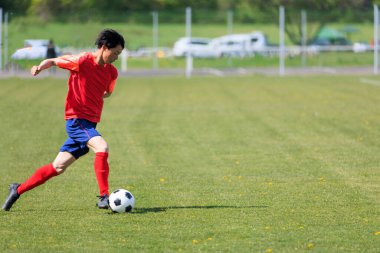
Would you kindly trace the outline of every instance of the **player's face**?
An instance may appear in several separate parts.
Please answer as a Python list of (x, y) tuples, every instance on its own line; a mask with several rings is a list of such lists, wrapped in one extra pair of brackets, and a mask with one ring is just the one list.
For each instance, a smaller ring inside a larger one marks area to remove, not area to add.
[(111, 48), (105, 48), (104, 52), (103, 53), (103, 59), (106, 64), (109, 64), (117, 60), (119, 55), (120, 55), (123, 49), (120, 45), (115, 46), (117, 47)]

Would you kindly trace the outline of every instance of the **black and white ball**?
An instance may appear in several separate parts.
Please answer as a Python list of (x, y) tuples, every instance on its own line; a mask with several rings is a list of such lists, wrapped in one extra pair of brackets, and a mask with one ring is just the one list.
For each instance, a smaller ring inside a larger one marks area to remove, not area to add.
[(131, 212), (134, 207), (135, 203), (135, 199), (131, 192), (127, 190), (123, 189), (119, 189), (112, 192), (109, 197), (109, 205), (112, 211), (115, 212), (120, 213), (127, 212)]

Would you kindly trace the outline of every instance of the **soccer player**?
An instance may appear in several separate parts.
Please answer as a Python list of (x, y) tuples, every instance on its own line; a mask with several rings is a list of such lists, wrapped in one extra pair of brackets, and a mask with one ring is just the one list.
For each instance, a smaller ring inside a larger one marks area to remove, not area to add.
[(114, 30), (110, 29), (106, 29), (101, 31), (96, 40), (97, 50), (94, 52), (87, 52), (76, 55), (70, 55), (44, 60), (38, 65), (31, 68), (31, 75), (37, 76), (40, 72), (53, 66), (57, 66), (70, 71), (70, 76), (68, 82), (68, 90), (65, 107), (66, 130), (68, 137), (54, 161), (37, 169), (26, 181), (20, 184), (14, 183), (9, 186), (9, 194), (2, 207), (3, 210), (8, 211), (21, 195), (30, 190), (44, 183), (51, 178), (61, 174), (74, 162), (79, 158), (87, 153), (90, 149), (95, 152), (94, 168), (100, 193), (99, 199), (97, 203), (97, 207), (103, 209), (108, 209), (108, 198), (109, 194), (108, 183), (109, 168), (108, 161), (108, 145), (96, 129), (97, 124), (100, 120), (103, 106), (103, 99), (108, 97), (112, 94), (118, 74), (116, 69), (112, 64), (123, 50), (125, 42), (123, 36)]

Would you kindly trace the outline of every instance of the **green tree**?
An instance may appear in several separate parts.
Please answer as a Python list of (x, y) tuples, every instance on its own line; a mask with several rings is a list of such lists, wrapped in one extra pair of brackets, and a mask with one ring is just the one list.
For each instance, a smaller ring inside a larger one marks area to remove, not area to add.
[(311, 22), (308, 22), (309, 27), (308, 32), (308, 42), (312, 41), (322, 28), (328, 23), (334, 21), (344, 20), (345, 16), (344, 13), (354, 10), (357, 11), (372, 4), (367, 0), (326, 0), (322, 1), (316, 0), (303, 1), (297, 0), (248, 0), (246, 1), (241, 1), (250, 6), (250, 8), (256, 8), (263, 12), (270, 13), (274, 17), (278, 17), (279, 7), (284, 6), (286, 10), (285, 14), (286, 22), (285, 31), (291, 41), (296, 44), (300, 43), (302, 34), (301, 31), (301, 11), (305, 10), (310, 14)]
[(31, 0), (17, 0), (19, 1), (11, 0), (1, 0), (0, 3), (0, 7), (3, 8), (3, 11), (8, 12), (9, 12), (20, 15), (26, 14), (26, 13), (29, 8), (31, 4)]
[(97, 20), (106, 20), (127, 12), (131, 13), (148, 12), (154, 9), (162, 11), (175, 12), (187, 6), (191, 6), (195, 10), (194, 13), (200, 10), (225, 11), (232, 8), (235, 12), (235, 18), (236, 22), (267, 22), (278, 23), (278, 9), (282, 4), (286, 9), (287, 34), (293, 42), (299, 41), (300, 34), (300, 27), (296, 25), (300, 23), (300, 11), (305, 9), (309, 13), (316, 13), (323, 14), (323, 18), (317, 16), (314, 21), (315, 33), (328, 22), (332, 20), (339, 21), (351, 16), (358, 10), (363, 8), (370, 9), (374, 3), (380, 4), (380, 0), (274, 0), (138, 0), (114, 0), (110, 1), (98, 0), (0, 0), (0, 6), (5, 10), (20, 14), (25, 14), (36, 15), (45, 20), (58, 20), (62, 19), (62, 21), (81, 19), (86, 20), (92, 19)]

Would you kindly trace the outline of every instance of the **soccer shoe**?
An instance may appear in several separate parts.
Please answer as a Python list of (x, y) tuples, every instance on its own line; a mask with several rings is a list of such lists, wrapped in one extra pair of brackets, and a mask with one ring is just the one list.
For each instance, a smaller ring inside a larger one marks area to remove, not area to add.
[(109, 196), (106, 194), (101, 195), (103, 196), (98, 196), (99, 200), (97, 204), (97, 207), (100, 209), (108, 209), (109, 207)]
[(17, 192), (17, 188), (21, 185), (17, 183), (14, 183), (9, 186), (9, 194), (2, 207), (3, 210), (8, 211), (10, 210), (12, 206), (17, 200), (20, 196)]

